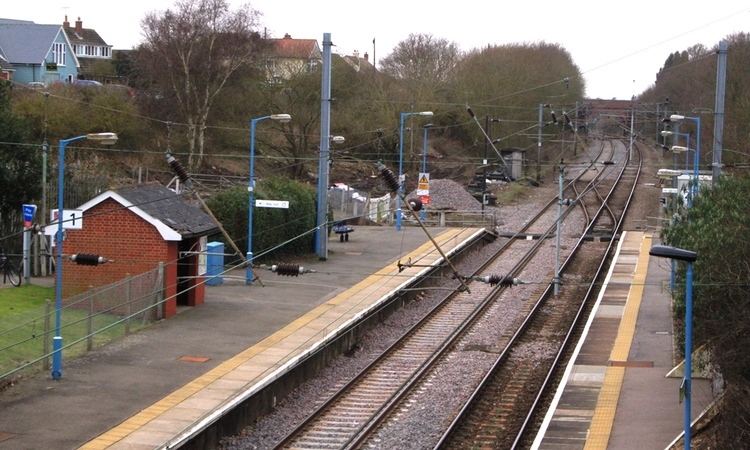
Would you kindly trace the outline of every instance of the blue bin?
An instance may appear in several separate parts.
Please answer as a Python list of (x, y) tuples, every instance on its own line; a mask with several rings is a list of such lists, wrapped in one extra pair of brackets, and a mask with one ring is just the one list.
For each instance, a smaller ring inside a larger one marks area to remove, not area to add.
[(209, 242), (207, 245), (207, 270), (206, 274), (207, 280), (206, 284), (210, 286), (217, 286), (223, 284), (223, 278), (222, 274), (224, 271), (224, 244), (220, 242)]

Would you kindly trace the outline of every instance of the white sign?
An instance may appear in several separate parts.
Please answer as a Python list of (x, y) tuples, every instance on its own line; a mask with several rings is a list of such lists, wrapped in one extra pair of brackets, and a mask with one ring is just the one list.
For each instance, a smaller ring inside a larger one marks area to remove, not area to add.
[(422, 196), (429, 195), (429, 181), (430, 175), (427, 173), (420, 172), (418, 178), (417, 195)]
[(289, 209), (289, 201), (267, 200), (263, 200), (259, 199), (254, 202), (256, 207), (272, 208), (276, 208)]
[[(62, 224), (64, 229), (83, 229), (83, 222), (82, 218), (83, 210), (63, 210)], [(57, 216), (58, 210), (54, 208), (51, 212), (51, 222), (56, 224), (57, 220)]]

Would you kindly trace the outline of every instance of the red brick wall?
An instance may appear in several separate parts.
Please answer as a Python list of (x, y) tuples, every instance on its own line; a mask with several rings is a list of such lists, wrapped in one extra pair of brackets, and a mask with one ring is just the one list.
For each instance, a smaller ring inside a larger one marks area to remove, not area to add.
[[(84, 291), (90, 286), (105, 285), (124, 278), (127, 274), (134, 275), (155, 269), (160, 261), (166, 263), (165, 272), (165, 298), (174, 297), (176, 274), (177, 243), (164, 241), (154, 226), (113, 200), (109, 199), (83, 213), (83, 230), (66, 230), (63, 250), (65, 255), (76, 253), (87, 253), (100, 255), (116, 261), (96, 266), (85, 266), (74, 264), (64, 257), (63, 270), (63, 296), (67, 297)], [(176, 313), (176, 304), (174, 299), (165, 305), (164, 312), (166, 318)]]

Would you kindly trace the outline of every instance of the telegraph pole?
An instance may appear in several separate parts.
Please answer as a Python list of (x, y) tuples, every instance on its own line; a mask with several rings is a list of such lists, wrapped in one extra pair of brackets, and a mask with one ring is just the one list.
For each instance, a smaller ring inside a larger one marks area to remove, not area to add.
[(327, 246), (327, 222), (328, 204), (327, 200), (329, 169), (330, 124), (331, 82), (331, 33), (324, 33), (323, 40), (323, 60), (321, 90), (321, 122), (319, 163), (318, 178), (316, 236), (316, 252), (320, 260), (327, 260), (328, 255)]
[(536, 174), (536, 180), (538, 184), (540, 181), (540, 164), (542, 141), (543, 117), (543, 112), (544, 104), (540, 103), (538, 107), (538, 138), (537, 149)]
[(723, 134), (724, 112), (725, 87), (726, 81), (726, 69), (728, 45), (726, 41), (722, 40), (719, 44), (717, 67), (716, 92), (714, 115), (714, 133), (713, 152), (712, 175), (712, 184), (715, 185), (719, 180), (721, 174), (722, 158)]

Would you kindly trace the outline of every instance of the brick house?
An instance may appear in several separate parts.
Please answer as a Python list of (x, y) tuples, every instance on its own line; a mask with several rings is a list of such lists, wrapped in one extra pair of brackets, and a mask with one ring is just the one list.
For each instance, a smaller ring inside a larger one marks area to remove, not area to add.
[(205, 287), (201, 275), (205, 274), (205, 259), (192, 252), (206, 251), (207, 236), (219, 230), (216, 223), (203, 211), (185, 201), (184, 197), (158, 184), (143, 184), (106, 191), (77, 208), (82, 211), (83, 229), (65, 229), (64, 254), (85, 253), (96, 254), (115, 260), (110, 263), (94, 266), (78, 265), (64, 258), (63, 285), (64, 298), (84, 291), (89, 288), (109, 284), (122, 279), (128, 274), (134, 275), (156, 269), (161, 261), (164, 265), (164, 294), (163, 317), (167, 318), (175, 314), (178, 305), (197, 306), (204, 302)]

